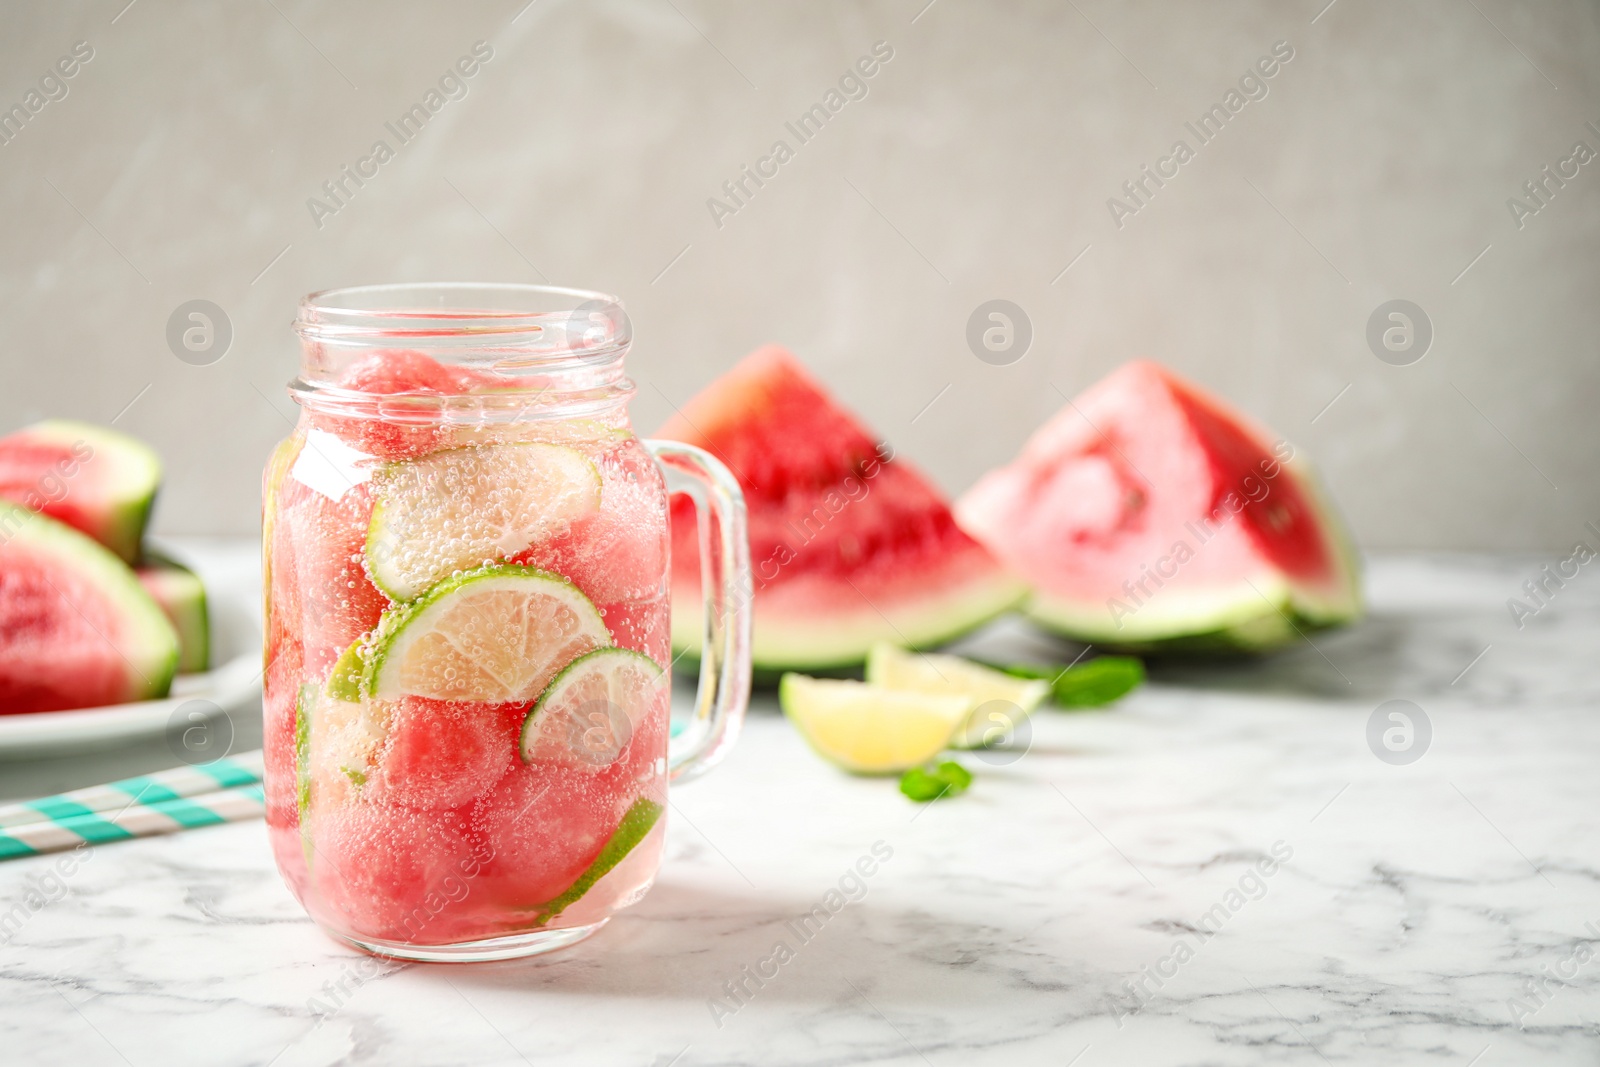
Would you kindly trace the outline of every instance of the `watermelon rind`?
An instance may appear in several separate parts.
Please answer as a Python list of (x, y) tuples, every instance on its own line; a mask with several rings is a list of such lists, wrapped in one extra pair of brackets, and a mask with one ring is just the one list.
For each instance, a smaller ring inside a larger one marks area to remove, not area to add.
[[(1028, 587), (955, 523), (945, 494), (838, 401), (790, 351), (776, 344), (757, 349), (683, 405), (657, 435), (701, 447), (726, 464), (744, 492), (756, 582), (751, 603), (753, 679), (764, 686), (788, 671), (809, 675), (859, 672), (872, 645), (884, 642), (920, 650), (941, 646), (1017, 607)], [(700, 587), (694, 576), (697, 544), (682, 508), (674, 513), (673, 646), (679, 665), (694, 670), (704, 640)], [(857, 511), (848, 508), (871, 495), (877, 501)]]
[(123, 700), (131, 702), (166, 697), (179, 662), (179, 637), (160, 607), (140, 584), (135, 574), (124, 562), (94, 540), (64, 524), (20, 506), (0, 501), (0, 567), (4, 567), (4, 553), (20, 550), (51, 558), (64, 569), (77, 572), (97, 590), (123, 623), (121, 638), (114, 646), (129, 668)]
[(70, 492), (79, 503), (98, 495), (98, 509), (103, 509), (102, 521), (96, 529), (85, 531), (129, 565), (139, 560), (143, 537), (162, 476), (162, 467), (158, 455), (146, 444), (130, 436), (105, 427), (76, 420), (46, 420), (26, 428), (13, 435), (68, 449), (81, 442), (93, 450), (93, 485), (85, 472), (72, 477)]
[(157, 552), (147, 551), (136, 572), (141, 584), (162, 609), (178, 634), (180, 647), (178, 670), (180, 674), (207, 671), (210, 666), (210, 625), (208, 604), (204, 584), (194, 572), (182, 564)]
[[(771, 605), (763, 605), (753, 628), (752, 655), (753, 680), (758, 685), (771, 686), (787, 671), (811, 674), (859, 674), (872, 646), (886, 642), (920, 652), (943, 646), (1022, 606), (1029, 594), (1028, 586), (1008, 572), (997, 569), (986, 576), (955, 588), (939, 589), (914, 602), (862, 604), (860, 610), (844, 615), (799, 619), (776, 612)], [(702, 620), (697, 612), (673, 612), (672, 645), (679, 670), (696, 673), (700, 657)]]
[(1038, 590), (1024, 604), (1024, 614), (1037, 625), (1058, 635), (1106, 649), (1154, 655), (1184, 655), (1222, 652), (1258, 653), (1276, 650), (1314, 632), (1351, 622), (1362, 614), (1359, 555), (1346, 533), (1346, 527), (1310, 466), (1297, 458), (1283, 463), (1284, 476), (1292, 477), (1318, 517), (1321, 533), (1329, 540), (1337, 565), (1326, 584), (1298, 583), (1275, 571), (1265, 571), (1240, 582), (1202, 590), (1162, 589), (1131, 614), (1113, 622), (1105, 603), (1072, 601)]

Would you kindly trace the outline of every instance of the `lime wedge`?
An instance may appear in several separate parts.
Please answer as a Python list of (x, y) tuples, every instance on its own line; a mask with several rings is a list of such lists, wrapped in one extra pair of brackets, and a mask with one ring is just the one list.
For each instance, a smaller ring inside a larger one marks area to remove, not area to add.
[(387, 708), (376, 703), (343, 700), (314, 685), (302, 685), (296, 707), (296, 743), (298, 799), (303, 825), (309, 810), (323, 811), (341, 804), (367, 781), (388, 734)]
[(948, 747), (953, 733), (966, 722), (974, 706), (967, 696), (899, 690), (848, 680), (820, 679), (789, 673), (780, 680), (779, 697), (782, 709), (818, 753), (840, 767), (859, 774), (898, 773), (923, 764)]
[(442, 450), (414, 460), (389, 464), (376, 471), (372, 479), (376, 497), (365, 548), (366, 565), (375, 583), (394, 600), (409, 601), (453, 573), (511, 557), (560, 532), (600, 507), (601, 477), (593, 463), (579, 450), (555, 444), (531, 442)]
[(386, 612), (380, 621), (366, 667), (362, 690), (370, 697), (386, 701), (409, 695), (441, 699), (498, 703), (531, 701), (538, 696), (559, 670), (583, 654), (611, 644), (610, 635), (597, 609), (569, 580), (557, 575), (516, 564), (484, 567), (443, 580), (418, 601)]
[(567, 890), (540, 907), (536, 925), (545, 925), (578, 900), (602, 878), (619, 864), (652, 830), (663, 811), (663, 804), (640, 796), (635, 800), (625, 813), (620, 823), (594, 861)]
[(616, 762), (627, 750), (634, 733), (654, 706), (668, 696), (670, 681), (663, 669), (647, 656), (625, 649), (606, 647), (584, 654), (561, 670), (544, 691), (523, 723), (520, 748), (524, 761), (546, 758), (558, 759), (597, 773)]
[(366, 661), (363, 651), (363, 639), (357, 639), (338, 658), (331, 669), (325, 688), (326, 693), (330, 698), (352, 702), (359, 701), (362, 695), (361, 690)]
[(309, 820), (313, 795), (310, 764), (312, 718), (319, 691), (315, 685), (304, 684), (299, 687), (294, 708), (293, 739), (294, 743), (295, 791), (297, 818), (303, 858), (308, 872), (313, 866), (314, 848)]
[(318, 695), (315, 685), (301, 685), (298, 691), (294, 711), (294, 743), (297, 810), (303, 823), (312, 798), (310, 757), (310, 748), (313, 714)]
[[(869, 683), (900, 691), (963, 696), (969, 701), (969, 709), (974, 711), (992, 701), (1003, 701), (1015, 707), (1017, 721), (1030, 714), (1051, 694), (1049, 684), (1045, 681), (1020, 679), (956, 656), (918, 653), (881, 643), (870, 649), (865, 675)], [(953, 740), (953, 746), (959, 748), (979, 748), (991, 742), (990, 734), (1004, 731), (986, 721), (969, 721)], [(1016, 722), (1005, 724), (1015, 728)]]

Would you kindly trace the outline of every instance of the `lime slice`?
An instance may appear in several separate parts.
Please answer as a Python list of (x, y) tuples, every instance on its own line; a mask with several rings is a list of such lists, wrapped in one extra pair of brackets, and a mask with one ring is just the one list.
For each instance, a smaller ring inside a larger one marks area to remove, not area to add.
[(314, 849), (310, 825), (310, 811), (313, 795), (310, 764), (310, 747), (313, 716), (318, 694), (316, 685), (304, 684), (299, 687), (294, 707), (293, 740), (294, 745), (295, 791), (297, 818), (303, 858), (308, 871), (313, 867)]
[(360, 792), (383, 744), (386, 726), (381, 709), (370, 703), (353, 703), (331, 698), (316, 684), (301, 685), (295, 705), (294, 740), (296, 802), (302, 851), (308, 871), (315, 865), (314, 823), (318, 816), (340, 806)]
[(366, 784), (388, 735), (388, 709), (376, 703), (342, 700), (313, 685), (302, 685), (296, 707), (296, 742), (298, 798), (303, 823), (309, 810), (324, 811), (341, 804)]
[(975, 715), (952, 740), (953, 748), (978, 748), (990, 743), (1036, 709), (1050, 694), (1049, 684), (1045, 681), (1020, 679), (956, 656), (912, 652), (881, 642), (870, 649), (866, 669), (867, 682), (894, 690), (966, 697), (972, 712), (993, 701), (1003, 701), (1016, 709), (985, 709), (996, 714), (985, 715), (980, 721)]
[(539, 695), (558, 671), (582, 654), (610, 645), (610, 635), (598, 610), (569, 580), (557, 575), (516, 564), (484, 567), (442, 581), (418, 601), (386, 612), (380, 621), (366, 667), (363, 688), (367, 695), (384, 701), (410, 695), (441, 699), (497, 703), (530, 701)]
[(608, 647), (589, 652), (566, 666), (551, 682), (523, 723), (520, 749), (525, 762), (543, 758), (561, 759), (583, 769), (599, 772), (619, 760), (652, 708), (667, 695), (670, 681), (660, 666), (647, 656), (625, 649)]
[(303, 824), (312, 796), (310, 760), (310, 749), (313, 715), (318, 696), (317, 688), (313, 685), (301, 685), (298, 691), (294, 711), (294, 739), (296, 795), (297, 808)]
[(599, 508), (602, 478), (593, 463), (580, 451), (561, 445), (529, 442), (443, 450), (414, 460), (389, 464), (375, 472), (372, 479), (376, 497), (365, 548), (366, 564), (375, 583), (394, 600), (410, 600), (455, 572), (514, 556), (561, 531)]
[(780, 680), (779, 697), (783, 710), (819, 754), (844, 769), (859, 773), (897, 773), (925, 763), (949, 746), (952, 734), (965, 723), (973, 708), (967, 696), (899, 690), (848, 680), (817, 679), (789, 672)]
[(663, 811), (663, 804), (640, 796), (627, 810), (620, 823), (590, 867), (565, 891), (540, 907), (536, 925), (542, 925), (549, 922), (587, 893), (598, 881), (613, 869), (645, 838), (658, 821)]
[(331, 669), (325, 688), (326, 695), (334, 699), (352, 702), (359, 701), (362, 695), (361, 688), (365, 671), (366, 660), (363, 650), (363, 639), (357, 639), (338, 658)]

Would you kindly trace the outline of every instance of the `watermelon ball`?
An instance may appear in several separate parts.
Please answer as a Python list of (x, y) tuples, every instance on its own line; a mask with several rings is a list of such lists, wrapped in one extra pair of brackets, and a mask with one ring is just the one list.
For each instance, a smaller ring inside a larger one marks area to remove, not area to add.
[(536, 765), (520, 765), (503, 779), (492, 795), (483, 798), (473, 807), (472, 822), (491, 854), (480, 880), (487, 898), (495, 906), (529, 911), (561, 894), (590, 866), (620, 821), (632, 792), (620, 790), (609, 776), (603, 778), (549, 761)]
[(266, 663), (263, 681), (263, 741), (266, 795), (266, 818), (269, 826), (297, 826), (299, 821), (296, 794), (296, 762), (295, 739), (296, 702), (303, 675), (303, 649), (298, 639), (276, 628), (265, 650)]
[[(498, 378), (463, 367), (447, 366), (420, 352), (411, 350), (377, 350), (367, 353), (345, 369), (334, 382), (337, 388), (377, 396), (418, 397), (461, 395), (490, 387)], [(320, 427), (339, 436), (346, 443), (376, 457), (387, 459), (414, 458), (449, 444), (448, 429), (441, 423), (425, 421), (438, 413), (421, 404), (413, 413), (424, 422), (404, 422), (319, 412), (316, 419)], [(395, 411), (405, 410), (397, 403)]]
[(473, 882), (480, 876), (486, 852), (457, 813), (414, 812), (371, 805), (350, 805), (319, 815), (312, 828), (311, 876), (318, 895), (308, 903), (319, 921), (351, 936), (436, 944), (482, 935), (472, 915), (480, 910)]
[(336, 501), (292, 478), (284, 482), (278, 495), (279, 520), (276, 526), (282, 530), (294, 563), (294, 574), (284, 580), (294, 586), (292, 593), (286, 589), (283, 603), (297, 605), (304, 643), (307, 680), (324, 680), (332, 665), (347, 648), (375, 627), (388, 602), (368, 576), (362, 561), (372, 508), (370, 485), (352, 486)]
[(341, 388), (381, 395), (412, 393), (448, 394), (458, 391), (459, 373), (456, 369), (442, 364), (420, 352), (408, 350), (376, 350), (366, 354), (346, 368), (337, 379)]
[(596, 466), (601, 475), (600, 508), (573, 524), (560, 534), (535, 546), (516, 560), (561, 574), (572, 580), (594, 603), (606, 605), (622, 601), (658, 598), (665, 594), (668, 544), (668, 532), (665, 489), (659, 469), (638, 439), (629, 438), (625, 444), (597, 458)]
[(376, 773), (364, 794), (374, 801), (421, 809), (445, 809), (461, 807), (490, 792), (512, 764), (516, 751), (517, 737), (528, 706), (524, 704), (489, 704), (408, 696), (390, 704), (387, 745)]

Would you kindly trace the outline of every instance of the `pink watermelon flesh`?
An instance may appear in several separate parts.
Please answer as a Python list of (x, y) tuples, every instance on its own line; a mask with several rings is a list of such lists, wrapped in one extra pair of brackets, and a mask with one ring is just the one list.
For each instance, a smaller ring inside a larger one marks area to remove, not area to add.
[[(303, 902), (320, 922), (353, 937), (430, 944), (448, 943), (483, 935), (479, 930), (481, 906), (474, 886), (485, 852), (483, 843), (466, 824), (463, 812), (408, 811), (370, 804), (351, 804), (313, 817), (309, 880), (315, 891)], [(299, 843), (285, 842), (291, 849), (300, 849)]]
[(444, 701), (412, 696), (395, 701), (389, 715), (385, 749), (375, 776), (366, 784), (365, 796), (375, 802), (397, 804), (413, 808), (445, 809), (463, 806), (491, 790), (512, 766), (521, 724), (527, 713), (527, 704), (505, 705)]
[(178, 659), (178, 641), (171, 625), (123, 562), (74, 529), (22, 507), (0, 502), (0, 713), (27, 713), (114, 704), (166, 696)]
[(1297, 639), (1295, 630), (1345, 622), (1359, 614), (1358, 572), (1348, 536), (1295, 449), (1154, 362), (1131, 362), (1091, 388), (1034, 433), (1014, 462), (988, 473), (956, 504), (961, 525), (1029, 579), (1036, 590), (1027, 610), (1034, 619), (1067, 636), (1101, 645), (1148, 649), (1216, 645), (1260, 649)]
[[(334, 384), (340, 389), (376, 397), (427, 398), (461, 395), (493, 389), (502, 382), (497, 376), (470, 368), (443, 364), (422, 353), (409, 350), (378, 350), (368, 353), (344, 369)], [(313, 412), (313, 424), (337, 435), (349, 445), (380, 459), (414, 458), (450, 444), (451, 427), (427, 420), (437, 417), (437, 411), (423, 405), (413, 413), (419, 421), (401, 421), (407, 413), (401, 403), (394, 403), (386, 413), (391, 420), (374, 419), (370, 414), (339, 415), (326, 411)]]
[[(316, 800), (305, 818), (312, 846), (308, 853), (298, 836), (282, 831), (273, 838), (278, 861), (293, 885), (315, 887), (303, 900), (320, 921), (351, 936), (442, 943), (487, 937), (548, 922), (542, 906), (568, 892), (596, 860), (637, 795), (639, 764), (626, 758), (617, 773), (594, 774), (566, 763), (505, 760), (510, 769), (485, 786), (488, 770), (503, 761), (460, 731), (430, 729), (391, 741), (383, 760), (396, 772), (402, 762), (413, 776), (403, 783), (397, 772), (385, 781), (382, 770), (352, 793), (353, 798), (326, 808)], [(648, 882), (655, 869), (650, 863), (618, 877), (593, 908), (599, 914)], [(481, 793), (473, 800), (443, 776), (457, 772), (472, 780)], [(510, 754), (515, 741), (498, 728), (487, 732)], [(525, 711), (508, 705), (497, 709), (508, 724)], [(469, 757), (450, 750), (458, 741), (472, 750)]]
[(132, 438), (101, 426), (51, 419), (0, 438), (0, 497), (54, 518), (98, 541), (129, 564), (139, 559), (141, 541), (161, 476), (160, 461), (146, 445)]
[(269, 633), (264, 649), (263, 710), (266, 816), (269, 826), (293, 828), (299, 825), (296, 797), (295, 748), (296, 701), (303, 674), (304, 652), (302, 643), (284, 628), (274, 627)]
[(274, 610), (298, 611), (298, 617), (280, 622), (298, 634), (303, 643), (307, 680), (321, 682), (334, 662), (354, 641), (373, 630), (389, 602), (368, 577), (364, 563), (365, 540), (373, 503), (370, 482), (349, 487), (336, 501), (296, 479), (291, 469), (276, 493), (277, 514), (272, 529), (286, 564), (279, 587), (285, 595), (275, 602)]
[[(603, 506), (556, 535), (532, 547), (512, 560), (569, 576), (597, 605), (646, 601), (661, 597), (668, 545), (666, 520), (662, 510), (663, 488), (661, 474), (652, 457), (637, 439), (630, 436), (593, 458), (602, 480), (601, 498)], [(614, 626), (607, 611), (608, 625)]]
[[(755, 588), (753, 662), (760, 676), (782, 671), (846, 668), (862, 663), (871, 644), (882, 640), (919, 647), (941, 644), (1015, 606), (1025, 587), (991, 553), (957, 526), (944, 496), (836, 403), (786, 349), (771, 345), (758, 350), (684, 406), (659, 435), (703, 447), (730, 467), (746, 497)], [(692, 505), (681, 499), (673, 507), (673, 644), (678, 649), (698, 650), (701, 599), (696, 530)]]
[(141, 585), (160, 607), (177, 632), (180, 646), (178, 673), (204, 672), (210, 665), (210, 640), (208, 607), (204, 585), (194, 572), (172, 560), (154, 553), (148, 553), (135, 572)]

